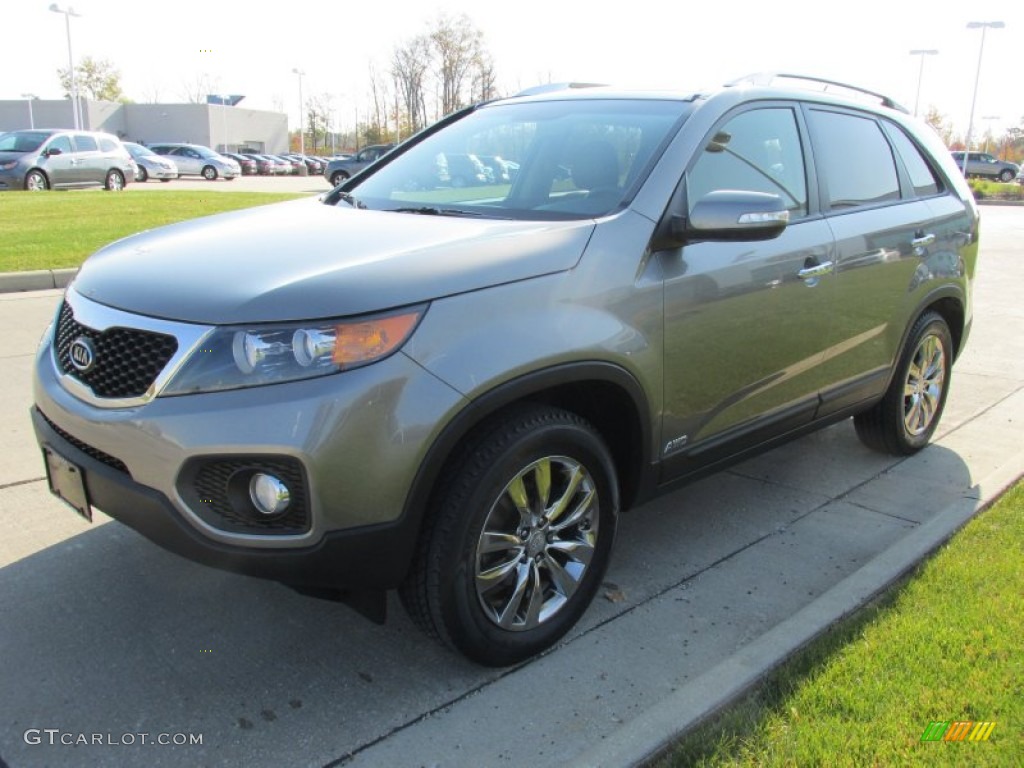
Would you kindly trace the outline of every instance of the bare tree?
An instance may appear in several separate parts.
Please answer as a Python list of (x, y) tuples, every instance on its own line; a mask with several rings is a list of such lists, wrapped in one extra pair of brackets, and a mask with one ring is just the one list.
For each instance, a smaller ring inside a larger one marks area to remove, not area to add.
[(471, 96), (471, 102), (475, 103), (492, 99), (499, 96), (496, 85), (496, 75), (494, 63), (490, 54), (485, 50), (481, 49), (473, 63), (472, 71)]
[(306, 130), (311, 139), (312, 151), (315, 155), (319, 142), (326, 146), (328, 141), (327, 134), (330, 128), (331, 95), (326, 92), (319, 95), (308, 98), (305, 103), (306, 115)]
[(425, 89), (425, 80), (431, 60), (431, 50), (430, 39), (423, 35), (418, 35), (403, 45), (397, 46), (393, 51), (391, 72), (404, 115), (408, 134), (415, 133), (427, 124)]
[(199, 73), (188, 79), (182, 81), (182, 97), (189, 103), (205, 103), (208, 95), (213, 92), (212, 81), (210, 77), (207, 73)]
[(464, 14), (453, 20), (443, 13), (435, 23), (430, 33), (430, 39), (436, 58), (436, 76), (441, 85), (441, 114), (448, 114), (464, 106), (463, 90), (474, 63), (479, 57), (482, 45), (482, 34)]
[(369, 64), (370, 86), (372, 105), (370, 120), (364, 130), (364, 135), (367, 141), (371, 143), (385, 141), (389, 133), (388, 116), (388, 105), (389, 101), (387, 89), (387, 79), (378, 74), (372, 62)]
[(947, 146), (952, 149), (955, 142), (960, 141), (960, 139), (954, 135), (953, 129), (946, 116), (941, 113), (934, 105), (930, 105), (924, 117), (924, 121), (931, 126)]

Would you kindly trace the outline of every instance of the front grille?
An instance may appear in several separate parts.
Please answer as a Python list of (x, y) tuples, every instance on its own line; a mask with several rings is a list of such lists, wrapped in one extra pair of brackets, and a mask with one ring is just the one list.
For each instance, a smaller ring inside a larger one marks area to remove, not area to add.
[[(140, 397), (146, 393), (177, 350), (177, 341), (173, 336), (147, 331), (117, 327), (100, 332), (80, 324), (75, 319), (70, 305), (65, 301), (62, 305), (57, 325), (56, 344), (59, 366), (62, 373), (72, 376), (88, 386), (96, 396), (103, 398), (125, 398)], [(70, 348), (74, 341), (83, 337), (89, 339), (95, 350), (95, 363), (91, 369), (81, 373), (71, 362)]]
[(74, 437), (62, 429), (49, 419), (42, 411), (37, 409), (37, 411), (50, 428), (66, 441), (74, 446), (94, 459), (120, 472), (130, 475), (127, 467), (122, 461)]
[[(228, 532), (269, 535), (294, 535), (306, 532), (310, 527), (305, 479), (300, 462), (290, 457), (255, 457), (207, 458), (193, 460), (183, 471), (179, 487), (189, 505), (203, 521), (214, 527)], [(282, 515), (268, 518), (257, 512), (248, 496), (248, 480), (257, 472), (263, 472), (277, 476), (287, 485), (291, 495), (290, 504)]]

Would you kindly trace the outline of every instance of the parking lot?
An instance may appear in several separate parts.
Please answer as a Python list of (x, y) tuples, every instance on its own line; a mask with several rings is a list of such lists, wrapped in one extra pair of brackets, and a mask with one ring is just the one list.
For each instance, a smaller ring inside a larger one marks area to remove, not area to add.
[(192, 190), (218, 192), (273, 192), (323, 194), (330, 190), (330, 186), (322, 176), (241, 176), (229, 181), (222, 178), (210, 181), (197, 177), (184, 177), (164, 183), (153, 180), (142, 183), (131, 183), (126, 186), (126, 191), (157, 191)]
[[(720, 693), (783, 657), (800, 639), (795, 618), (822, 627), (883, 584), (1024, 471), (1024, 311), (1018, 297), (1024, 278), (1024, 208), (985, 207), (972, 339), (956, 367), (947, 407), (935, 444), (910, 459), (885, 458), (862, 447), (848, 421), (739, 465), (624, 515), (602, 595), (558, 648), (515, 669), (478, 668), (420, 635), (393, 600), (387, 626), (374, 626), (344, 606), (303, 597), (279, 585), (207, 569), (169, 554), (101, 514), (91, 526), (49, 495), (28, 418), (33, 350), (61, 295), (56, 291), (0, 295), (0, 321), (8, 331), (0, 342), (0, 430), (5, 448), (0, 468), (0, 619), (0, 765), (376, 766), (626, 765), (665, 732), (664, 721), (679, 723), (721, 701)], [(182, 181), (128, 185), (130, 191), (183, 189), (327, 192), (322, 177), (244, 177), (232, 182)]]

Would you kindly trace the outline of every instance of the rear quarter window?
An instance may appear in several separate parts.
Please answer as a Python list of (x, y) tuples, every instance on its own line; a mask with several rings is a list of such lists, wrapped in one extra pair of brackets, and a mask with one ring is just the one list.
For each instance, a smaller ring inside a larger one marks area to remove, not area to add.
[(885, 123), (886, 130), (908, 174), (914, 195), (919, 197), (935, 195), (944, 190), (943, 186), (931, 165), (913, 141), (905, 134), (903, 130), (894, 124)]

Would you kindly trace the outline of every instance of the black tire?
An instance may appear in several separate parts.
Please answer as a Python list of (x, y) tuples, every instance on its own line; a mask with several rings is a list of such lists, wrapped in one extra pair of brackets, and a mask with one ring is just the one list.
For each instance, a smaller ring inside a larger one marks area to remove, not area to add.
[(1014, 179), (1016, 175), (1012, 170), (1008, 169), (1003, 169), (999, 175), (999, 179), (1001, 182), (1008, 183)]
[(926, 312), (917, 320), (910, 333), (891, 382), (882, 400), (870, 409), (855, 416), (854, 423), (858, 437), (867, 447), (880, 452), (903, 456), (914, 454), (928, 444), (941, 418), (949, 388), (953, 356), (950, 330), (944, 319), (936, 312)]
[(601, 437), (585, 420), (570, 412), (549, 406), (526, 405), (499, 415), (479, 426), (447, 464), (427, 518), (414, 562), (399, 594), (410, 616), (427, 633), (479, 663), (490, 666), (509, 666), (542, 652), (560, 639), (578, 620), (593, 599), (607, 566), (617, 522), (618, 486), (611, 456)]
[(44, 191), (50, 188), (48, 179), (44, 172), (37, 169), (33, 169), (27, 173), (24, 182), (24, 189), (31, 191)]
[(125, 187), (125, 177), (120, 171), (113, 169), (107, 172), (103, 188), (108, 191), (123, 191)]
[(331, 177), (330, 182), (332, 187), (336, 187), (345, 182), (349, 177), (345, 172), (341, 171), (334, 173)]
[(209, 181), (217, 180), (218, 174), (217, 169), (210, 165), (203, 167), (201, 174), (203, 178)]
[(159, 181), (163, 183), (168, 183), (172, 180), (168, 178), (161, 178)]
[(141, 183), (145, 183), (148, 179), (148, 172), (142, 165), (137, 166), (137, 171), (135, 181)]

